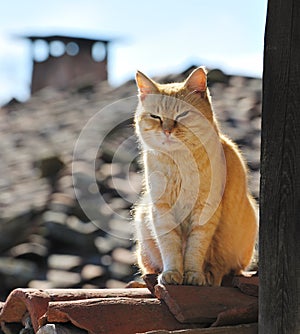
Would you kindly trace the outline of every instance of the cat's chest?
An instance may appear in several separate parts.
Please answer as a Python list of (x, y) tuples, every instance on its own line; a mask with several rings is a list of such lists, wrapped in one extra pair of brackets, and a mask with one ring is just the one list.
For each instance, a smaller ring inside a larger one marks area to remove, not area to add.
[(176, 205), (176, 207), (181, 209), (185, 207), (196, 200), (199, 196), (201, 180), (202, 178), (202, 184), (204, 181), (201, 176), (201, 173), (198, 165), (186, 157), (183, 156), (178, 159), (170, 159), (163, 161), (157, 160), (152, 162), (148, 177), (152, 198), (158, 201), (162, 201), (172, 206)]

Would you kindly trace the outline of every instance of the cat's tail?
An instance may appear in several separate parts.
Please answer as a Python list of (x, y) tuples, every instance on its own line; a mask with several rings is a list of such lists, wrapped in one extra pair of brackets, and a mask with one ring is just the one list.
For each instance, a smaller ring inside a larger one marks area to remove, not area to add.
[[(259, 234), (257, 231), (257, 234), (254, 247), (252, 256), (249, 264), (247, 267), (247, 271), (258, 271), (259, 267)], [(259, 212), (258, 208), (256, 213), (257, 217), (257, 223), (259, 220)], [(259, 229), (259, 225), (258, 223), (258, 227)]]
[(252, 257), (250, 262), (246, 269), (248, 271), (258, 271), (259, 265), (259, 251), (258, 236), (257, 238), (254, 249)]

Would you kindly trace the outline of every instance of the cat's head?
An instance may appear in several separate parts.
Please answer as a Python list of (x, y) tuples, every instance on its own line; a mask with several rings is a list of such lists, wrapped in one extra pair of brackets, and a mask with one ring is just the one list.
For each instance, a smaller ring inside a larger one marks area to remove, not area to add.
[(207, 127), (214, 127), (214, 121), (207, 84), (207, 75), (206, 71), (203, 67), (199, 67), (192, 72), (185, 81), (180, 83), (160, 84), (149, 78), (143, 73), (138, 71), (136, 75), (136, 80), (139, 92), (139, 98), (140, 102), (136, 112), (135, 119), (136, 131), (143, 145), (151, 149), (166, 151), (172, 151), (181, 149), (187, 146), (190, 148), (197, 145), (202, 141), (201, 136), (205, 135)]

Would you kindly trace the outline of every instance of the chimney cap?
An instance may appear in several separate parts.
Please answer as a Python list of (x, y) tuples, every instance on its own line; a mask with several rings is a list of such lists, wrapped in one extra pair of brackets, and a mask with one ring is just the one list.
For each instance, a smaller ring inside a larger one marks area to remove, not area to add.
[(91, 38), (66, 35), (20, 35), (15, 37), (19, 37), (31, 40), (33, 42), (37, 40), (44, 40), (48, 42), (57, 41), (57, 40), (61, 41), (65, 43), (72, 42), (76, 42), (79, 44), (83, 43), (81, 44), (100, 42), (107, 44), (112, 42), (114, 40), (112, 39), (97, 38), (95, 37)]

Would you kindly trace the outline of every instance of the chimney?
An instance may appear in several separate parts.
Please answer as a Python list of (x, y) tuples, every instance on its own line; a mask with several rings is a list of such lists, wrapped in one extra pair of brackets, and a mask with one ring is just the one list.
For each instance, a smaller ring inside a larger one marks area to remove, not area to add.
[(60, 89), (68, 89), (80, 83), (94, 84), (108, 79), (107, 67), (108, 53), (108, 46), (111, 40), (81, 38), (75, 37), (56, 35), (50, 36), (24, 36), (31, 41), (32, 50), (33, 66), (31, 86), (31, 94), (47, 86), (51, 86)]

